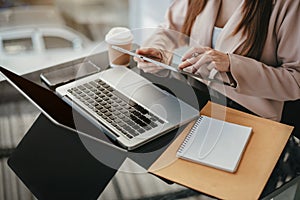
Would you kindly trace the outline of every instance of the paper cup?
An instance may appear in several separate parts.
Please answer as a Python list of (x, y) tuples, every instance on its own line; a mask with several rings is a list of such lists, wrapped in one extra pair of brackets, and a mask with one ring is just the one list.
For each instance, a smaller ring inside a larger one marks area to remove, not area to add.
[(128, 66), (130, 62), (130, 55), (120, 52), (112, 48), (112, 45), (118, 46), (125, 49), (130, 51), (132, 46), (133, 36), (131, 32), (128, 28), (122, 27), (114, 27), (116, 28), (112, 28), (107, 34), (106, 33), (105, 40), (108, 45), (108, 50), (109, 62), (111, 67), (122, 66)]

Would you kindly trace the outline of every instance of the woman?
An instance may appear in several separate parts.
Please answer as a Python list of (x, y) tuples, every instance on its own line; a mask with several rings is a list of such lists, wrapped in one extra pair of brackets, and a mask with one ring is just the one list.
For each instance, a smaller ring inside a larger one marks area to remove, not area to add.
[[(183, 57), (179, 68), (204, 76), (211, 73), (214, 69), (218, 70), (217, 78), (230, 83), (230, 86), (211, 82), (209, 86), (223, 94), (229, 98), (229, 102), (238, 103), (235, 107), (245, 109), (265, 118), (279, 121), (281, 118), (284, 101), (300, 99), (300, 48), (299, 44), (300, 30), (300, 4), (299, 0), (175, 0), (168, 10), (166, 21), (154, 35), (144, 45), (137, 53), (153, 57), (160, 61), (170, 64), (173, 50), (182, 45), (188, 45), (192, 47)], [(273, 190), (279, 180), (284, 181), (287, 176), (293, 177), (300, 169), (298, 157), (290, 155), (288, 159), (284, 159), (286, 153), (283, 153), (264, 191), (265, 194)], [(146, 72), (157, 73), (164, 73), (161, 67), (136, 59), (140, 68)], [(295, 147), (292, 137), (285, 149), (285, 152), (299, 152), (299, 147)], [(209, 84), (206, 80), (201, 82)], [(196, 80), (191, 80), (196, 84)]]
[[(300, 22), (298, 18), (300, 14), (300, 5), (299, 0), (175, 0), (168, 10), (166, 21), (155, 35), (149, 39), (137, 53), (153, 57), (158, 60), (170, 64), (172, 57), (170, 53), (176, 48), (187, 44), (192, 47), (183, 57), (179, 68), (191, 71), (196, 74), (208, 75), (212, 69), (218, 70), (217, 78), (230, 83), (230, 87), (211, 82), (210, 87), (224, 94), (230, 99), (254, 113), (265, 118), (279, 121), (281, 117), (284, 101), (300, 99), (300, 48), (299, 44), (300, 28)], [(163, 72), (162, 68), (137, 59), (138, 66), (146, 72)], [(181, 37), (186, 34), (188, 39)]]

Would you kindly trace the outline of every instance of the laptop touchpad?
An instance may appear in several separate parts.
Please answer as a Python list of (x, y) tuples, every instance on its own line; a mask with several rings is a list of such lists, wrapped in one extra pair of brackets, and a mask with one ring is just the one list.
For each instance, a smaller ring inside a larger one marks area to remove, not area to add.
[(149, 107), (163, 98), (164, 98), (170, 95), (166, 92), (164, 92), (160, 89), (152, 84), (153, 83), (148, 83), (144, 81), (140, 81), (140, 82), (133, 84), (124, 88), (123, 87), (123, 92), (131, 98), (137, 101), (145, 106)]

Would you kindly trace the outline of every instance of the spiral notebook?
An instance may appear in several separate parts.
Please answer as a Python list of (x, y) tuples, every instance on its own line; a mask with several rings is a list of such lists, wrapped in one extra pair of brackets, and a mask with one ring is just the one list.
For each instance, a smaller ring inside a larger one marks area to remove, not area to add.
[(177, 152), (176, 156), (180, 158), (188, 160), (219, 169), (234, 173), (236, 171), (240, 160), (245, 149), (249, 139), (252, 131), (251, 127), (244, 126), (215, 119), (210, 117), (204, 116), (200, 116), (193, 126), (191, 130), (181, 145)]

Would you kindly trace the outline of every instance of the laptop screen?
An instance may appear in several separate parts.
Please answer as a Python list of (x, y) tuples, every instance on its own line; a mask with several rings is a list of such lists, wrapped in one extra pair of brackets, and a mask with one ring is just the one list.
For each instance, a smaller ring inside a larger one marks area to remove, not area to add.
[[(84, 130), (78, 130), (78, 128), (83, 127), (89, 127), (89, 132), (88, 134), (92, 136), (110, 143), (112, 143), (111, 139), (103, 133), (102, 133), (100, 129), (94, 126), (85, 118), (79, 113), (70, 106), (51, 91), (9, 71), (2, 67), (0, 67), (0, 70), (10, 83), (17, 89), (21, 92), (45, 114), (58, 124), (63, 125), (78, 131), (84, 132)], [(81, 124), (85, 126), (76, 127), (74, 120), (74, 118), (79, 119)]]

